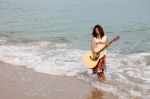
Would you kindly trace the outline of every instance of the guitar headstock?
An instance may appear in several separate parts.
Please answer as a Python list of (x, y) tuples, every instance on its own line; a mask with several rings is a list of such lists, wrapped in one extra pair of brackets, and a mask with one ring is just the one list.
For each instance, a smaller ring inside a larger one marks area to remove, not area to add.
[(113, 40), (114, 41), (116, 41), (120, 39), (120, 36), (116, 36)]

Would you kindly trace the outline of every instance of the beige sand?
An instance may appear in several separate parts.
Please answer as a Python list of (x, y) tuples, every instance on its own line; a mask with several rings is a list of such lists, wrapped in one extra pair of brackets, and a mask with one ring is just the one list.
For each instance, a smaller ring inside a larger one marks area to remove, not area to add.
[(1, 62), (0, 63), (0, 99), (102, 99), (103, 94), (97, 90), (91, 87), (89, 84), (77, 79), (73, 77), (67, 77), (53, 76), (45, 74), (38, 73), (33, 71), (32, 69), (28, 69), (24, 67), (14, 66)]

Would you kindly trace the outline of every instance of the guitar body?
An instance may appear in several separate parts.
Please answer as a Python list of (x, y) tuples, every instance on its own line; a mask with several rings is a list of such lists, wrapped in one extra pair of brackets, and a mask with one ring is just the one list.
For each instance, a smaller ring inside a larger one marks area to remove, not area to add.
[(99, 58), (96, 60), (92, 60), (90, 57), (94, 58), (93, 57), (93, 52), (91, 51), (86, 52), (85, 54), (83, 54), (82, 58), (84, 65), (88, 68), (94, 68), (97, 64), (100, 58), (101, 58), (105, 55), (103, 51), (101, 52)]
[[(84, 65), (88, 68), (92, 68), (96, 67), (96, 66), (98, 63), (99, 59), (100, 59), (105, 55), (104, 50), (105, 49), (109, 46), (106, 46), (101, 49), (97, 48), (96, 47), (95, 52), (96, 52), (98, 56), (96, 60), (93, 59), (93, 55), (92, 51), (89, 51), (84, 54), (83, 55), (82, 57)], [(121, 38), (118, 36), (116, 36), (113, 40), (109, 42), (110, 44), (114, 42), (115, 41), (119, 40)]]

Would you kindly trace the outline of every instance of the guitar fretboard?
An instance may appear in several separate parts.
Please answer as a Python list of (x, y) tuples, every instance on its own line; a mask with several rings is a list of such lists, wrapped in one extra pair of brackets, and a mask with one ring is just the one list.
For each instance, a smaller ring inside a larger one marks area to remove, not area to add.
[[(107, 46), (103, 47), (99, 52), (97, 52), (98, 57), (99, 55), (102, 51), (108, 47), (109, 46)], [(114, 42), (116, 40), (114, 39), (108, 43), (110, 43), (110, 44)]]

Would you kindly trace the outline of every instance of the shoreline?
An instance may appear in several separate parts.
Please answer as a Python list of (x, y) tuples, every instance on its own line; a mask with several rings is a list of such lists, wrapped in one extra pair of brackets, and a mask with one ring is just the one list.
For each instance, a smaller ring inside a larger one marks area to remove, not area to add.
[(0, 83), (1, 81), (0, 88), (0, 98), (5, 99), (48, 99), (93, 99), (97, 98), (99, 99), (103, 99), (104, 93), (101, 92), (91, 86), (87, 83), (74, 77), (55, 76), (35, 72), (31, 69), (26, 68), (8, 64), (6, 63), (0, 62)]

